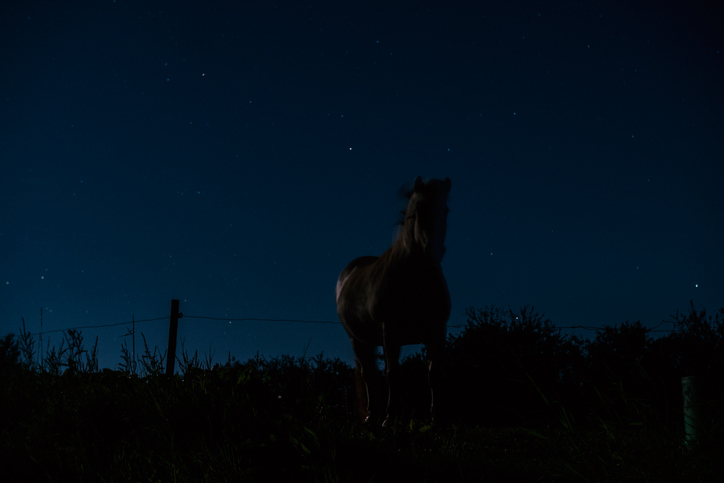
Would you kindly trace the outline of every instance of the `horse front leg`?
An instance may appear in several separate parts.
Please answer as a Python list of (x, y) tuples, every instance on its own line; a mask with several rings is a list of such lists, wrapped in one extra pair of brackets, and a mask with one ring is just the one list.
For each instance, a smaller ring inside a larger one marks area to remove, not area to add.
[[(430, 406), (430, 413), (431, 423), (434, 422), (435, 412), (435, 388), (438, 384), (437, 383), (439, 378), (440, 366), (440, 356), (442, 352), (442, 347), (444, 344), (444, 340), (441, 342), (437, 341), (433, 343), (426, 344), (428, 359), (428, 385), (429, 385), (431, 401)], [(432, 369), (434, 365), (435, 370)]]
[(365, 344), (351, 337), (353, 350), (356, 357), (356, 370), (355, 372), (359, 410), (364, 422), (368, 422), (375, 412), (375, 391), (370, 388), (375, 385), (376, 363), (376, 347)]
[(387, 427), (396, 417), (400, 398), (399, 387), (399, 359), (401, 346), (397, 344), (389, 344), (385, 341), (384, 350), (386, 372), (386, 376), (388, 388), (388, 399), (386, 417), (382, 425), (383, 427)]
[(434, 394), (435, 392), (434, 387), (435, 387), (433, 367), (433, 360), (430, 360), (428, 366), (428, 381), (430, 392), (431, 399), (430, 408), (430, 419), (432, 424), (434, 422), (435, 410), (435, 401)]

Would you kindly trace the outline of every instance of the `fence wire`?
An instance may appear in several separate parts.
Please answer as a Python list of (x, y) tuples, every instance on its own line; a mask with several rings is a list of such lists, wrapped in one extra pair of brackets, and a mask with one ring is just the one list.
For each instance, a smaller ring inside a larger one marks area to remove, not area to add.
[(203, 316), (183, 315), (183, 318), (189, 318), (209, 320), (234, 322), (241, 321), (250, 321), (273, 322), (293, 322), (298, 323), (321, 324), (342, 324), (338, 321), (305, 320), (295, 319), (281, 319), (259, 318), (227, 318)]
[[(246, 318), (238, 318), (186, 315), (180, 313), (178, 318), (183, 318), (230, 322), (284, 322), (314, 324), (341, 325), (340, 321), (315, 320), (293, 319), (259, 318), (248, 317)], [(33, 336), (42, 335), (73, 330), (90, 329), (112, 327), (165, 320), (169, 320), (169, 316), (160, 317), (108, 324), (81, 326), (70, 327), (62, 329), (55, 329), (32, 333)], [(558, 329), (576, 329), (602, 331), (607, 327), (578, 325), (576, 326), (554, 326)], [(667, 329), (657, 330), (665, 323), (675, 323), (672, 321), (664, 321), (652, 329), (647, 332), (656, 333), (667, 333), (674, 332), (675, 329)], [(463, 329), (469, 327), (471, 324), (457, 324), (453, 325), (447, 325), (448, 328)]]
[(166, 320), (170, 318), (166, 315), (165, 317), (161, 317), (149, 319), (136, 320), (125, 322), (101, 325), (81, 326), (70, 327), (62, 329), (56, 329), (33, 333), (31, 335), (35, 336), (38, 335), (43, 335), (51, 333), (64, 332), (70, 330), (90, 329), (97, 328), (113, 327), (115, 326), (130, 325), (136, 323), (151, 322), (153, 321)]

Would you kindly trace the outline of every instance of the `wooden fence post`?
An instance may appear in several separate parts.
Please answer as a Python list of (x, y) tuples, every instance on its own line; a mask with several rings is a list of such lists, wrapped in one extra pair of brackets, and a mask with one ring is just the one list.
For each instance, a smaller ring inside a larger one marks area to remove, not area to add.
[(183, 315), (179, 313), (179, 299), (173, 299), (172, 302), (170, 318), (169, 337), (167, 362), (166, 371), (167, 376), (171, 377), (174, 373), (176, 347), (177, 339), (178, 319)]

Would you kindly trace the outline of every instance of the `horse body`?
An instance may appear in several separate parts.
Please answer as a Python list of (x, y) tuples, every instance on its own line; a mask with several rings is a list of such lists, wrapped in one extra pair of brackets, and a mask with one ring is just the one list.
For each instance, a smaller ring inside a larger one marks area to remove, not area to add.
[(432, 376), (432, 363), (444, 345), (446, 334), (446, 324), (450, 314), (451, 306), (449, 291), (441, 267), (447, 223), (447, 197), (450, 187), (450, 179), (422, 181), (419, 176), (415, 181), (399, 235), (395, 243), (379, 257), (367, 256), (357, 258), (347, 265), (338, 278), (336, 293), (338, 315), (350, 338), (355, 355), (358, 369), (364, 383), (367, 399), (366, 416), (368, 420), (371, 413), (370, 376), (374, 371), (376, 363), (376, 347), (383, 346), (388, 389), (386, 424), (394, 414), (398, 397), (396, 393), (400, 349), (402, 345), (425, 344), (430, 361), (428, 376)]

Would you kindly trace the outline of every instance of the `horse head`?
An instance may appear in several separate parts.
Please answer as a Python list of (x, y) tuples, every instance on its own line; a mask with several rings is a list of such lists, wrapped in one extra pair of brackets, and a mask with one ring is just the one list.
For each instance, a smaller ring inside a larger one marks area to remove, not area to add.
[(437, 264), (441, 263), (445, 250), (444, 244), (447, 227), (447, 214), (449, 210), (447, 204), (447, 197), (451, 186), (451, 182), (449, 177), (444, 180), (430, 180), (424, 181), (418, 176), (414, 181), (413, 189), (406, 194), (409, 199), (403, 222), (403, 228), (400, 235), (402, 239), (402, 246), (411, 253), (420, 252), (426, 256), (431, 257)]

